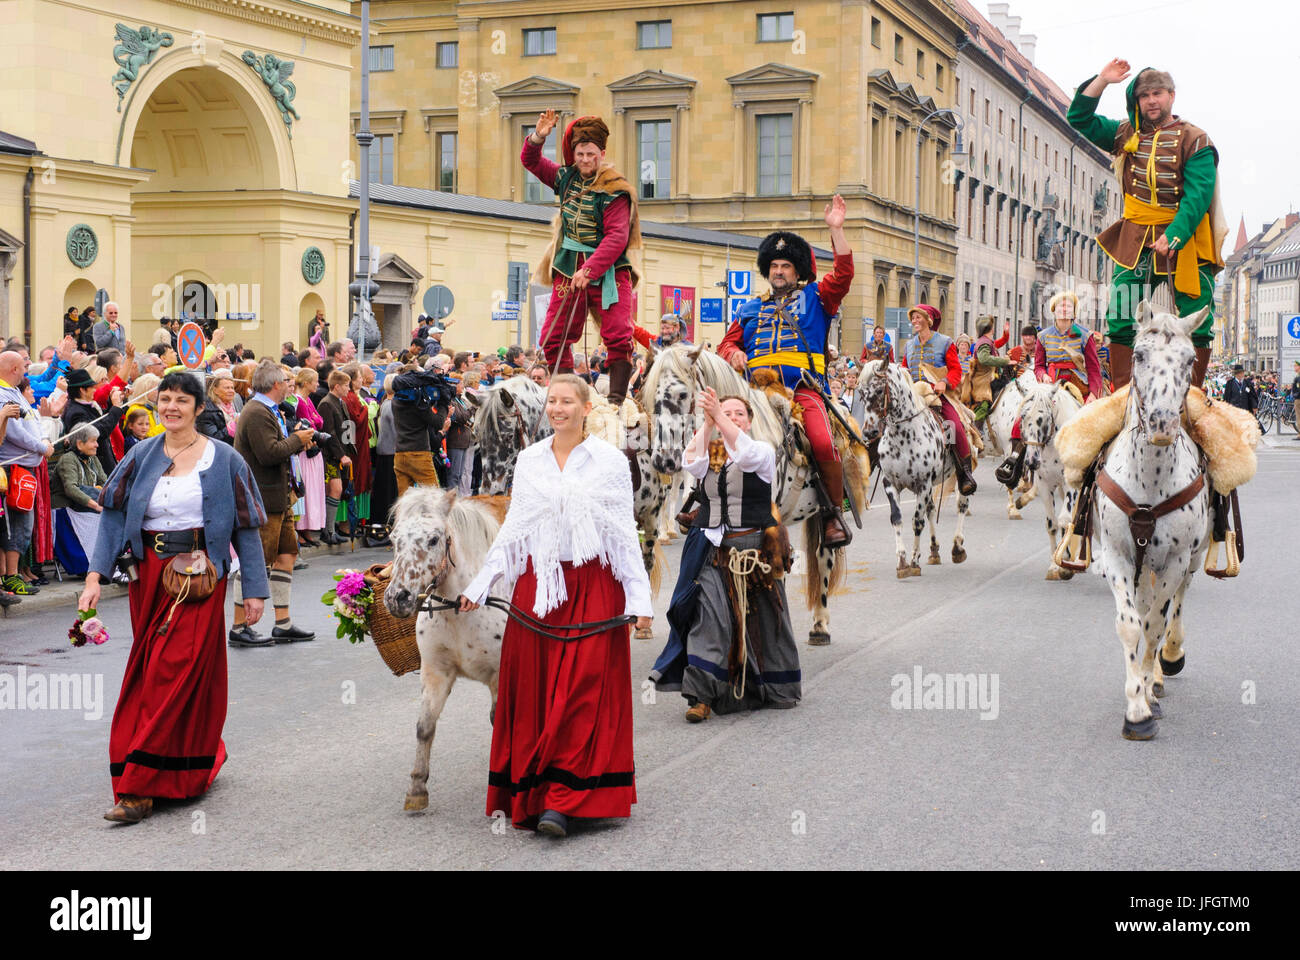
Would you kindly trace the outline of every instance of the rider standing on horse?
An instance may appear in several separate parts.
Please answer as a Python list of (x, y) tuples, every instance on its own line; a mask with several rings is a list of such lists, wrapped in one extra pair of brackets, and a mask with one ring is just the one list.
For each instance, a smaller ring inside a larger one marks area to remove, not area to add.
[(939, 309), (927, 304), (919, 304), (910, 308), (908, 315), (914, 334), (903, 349), (899, 362), (917, 379), (924, 376), (939, 397), (942, 417), (951, 424), (955, 439), (950, 445), (954, 459), (959, 491), (964, 496), (970, 496), (976, 491), (977, 485), (971, 473), (971, 451), (965, 425), (954, 404), (961, 394), (962, 372), (956, 344), (944, 334), (937, 332), (941, 319)]
[(843, 227), (846, 210), (844, 199), (837, 194), (824, 211), (834, 254), (833, 270), (818, 282), (814, 257), (809, 243), (791, 232), (779, 231), (768, 235), (759, 246), (758, 267), (771, 286), (770, 294), (741, 303), (736, 309), (737, 316), (718, 348), (718, 354), (742, 374), (759, 367), (775, 368), (804, 411), (803, 423), (830, 502), (824, 513), (823, 545), (832, 550), (847, 545), (852, 538), (839, 513), (844, 501), (843, 467), (832, 433), (822, 394), (802, 382), (805, 371), (826, 392), (826, 351), (831, 321), (851, 285), (854, 272), (853, 258)]
[[(1150, 68), (1140, 70), (1126, 90), (1126, 115), (1123, 122), (1096, 116), (1098, 101), (1106, 87), (1129, 77), (1130, 63), (1117, 58), (1078, 88), (1068, 113), (1068, 122), (1094, 144), (1116, 157), (1124, 201), (1123, 218), (1097, 235), (1097, 243), (1115, 263), (1108, 320), (1111, 375), (1116, 390), (1130, 382), (1135, 310), (1147, 285), (1171, 280), (1178, 316), (1186, 316), (1212, 304), (1215, 274), (1225, 265), (1220, 252), (1226, 229), (1218, 200), (1217, 179), (1218, 153), (1206, 132), (1172, 115), (1175, 87), (1170, 74)], [(1191, 385), (1201, 388), (1211, 355), (1213, 336), (1212, 308), (1192, 335), (1196, 356)]]
[(627, 254), (642, 245), (635, 188), (603, 157), (610, 130), (598, 116), (579, 117), (569, 124), (562, 139), (563, 167), (542, 156), (542, 146), (558, 120), (554, 109), (539, 115), (535, 130), (525, 140), (521, 158), (523, 166), (558, 195), (560, 211), (555, 223), (555, 236), (536, 273), (534, 283), (552, 284), (552, 295), (540, 338), (549, 369), (573, 373), (572, 345), (581, 334), (589, 308), (599, 320), (601, 337), (608, 351), (609, 401), (618, 407), (625, 398), (632, 373), (633, 331), (632, 298), (639, 276)]

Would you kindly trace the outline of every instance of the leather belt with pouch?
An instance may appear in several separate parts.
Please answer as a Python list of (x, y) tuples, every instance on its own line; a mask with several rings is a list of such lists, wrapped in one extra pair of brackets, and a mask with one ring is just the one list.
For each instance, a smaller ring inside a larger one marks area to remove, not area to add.
[(203, 531), (195, 529), (186, 531), (141, 531), (145, 545), (159, 556), (167, 558), (162, 571), (162, 585), (167, 594), (174, 599), (166, 619), (159, 629), (159, 633), (165, 635), (178, 605), (182, 603), (195, 603), (208, 599), (214, 592), (218, 579), (214, 565), (204, 550), (205, 542)]

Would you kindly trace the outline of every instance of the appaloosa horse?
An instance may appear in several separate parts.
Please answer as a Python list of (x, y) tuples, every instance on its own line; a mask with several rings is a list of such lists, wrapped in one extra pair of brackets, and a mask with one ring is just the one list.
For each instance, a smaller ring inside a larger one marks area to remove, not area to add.
[[(787, 527), (804, 520), (806, 564), (806, 602), (814, 617), (808, 643), (821, 646), (830, 642), (828, 598), (842, 584), (845, 573), (843, 550), (831, 550), (822, 545), (821, 501), (815, 483), (813, 462), (788, 400), (751, 387), (721, 358), (703, 348), (676, 344), (660, 351), (642, 389), (642, 401), (651, 411), (651, 468), (671, 480), (682, 468), (682, 455), (696, 428), (695, 408), (696, 392), (702, 386), (712, 387), (720, 397), (737, 396), (748, 398), (753, 409), (751, 436), (772, 443), (777, 454), (776, 477), (772, 490), (783, 522)], [(869, 472), (865, 451), (854, 447), (854, 454), (845, 460), (845, 479), (858, 503), (866, 503), (866, 477)], [(656, 531), (642, 527), (648, 541)]]
[[(1066, 535), (1078, 492), (1066, 484), (1064, 468), (1054, 444), (1058, 431), (1083, 408), (1067, 387), (1048, 383), (1035, 383), (1020, 408), (1021, 434), (1026, 446), (1025, 473), (1030, 477), (1044, 508), (1050, 547), (1054, 556), (1060, 538)], [(1052, 559), (1045, 579), (1052, 581), (1072, 579), (1073, 573), (1061, 567)]]
[[(990, 456), (1004, 458), (1010, 453), (1012, 428), (1020, 414), (1021, 406), (1037, 382), (1032, 369), (1027, 369), (1000, 391), (985, 421), (989, 441), (987, 447)], [(1036, 494), (1033, 484), (1026, 475), (1015, 489), (1008, 489), (1007, 515), (1009, 519), (1021, 519), (1020, 509), (1027, 505)]]
[(551, 434), (552, 430), (544, 414), (546, 390), (524, 376), (515, 376), (493, 386), (483, 396), (466, 391), (466, 397), (477, 409), (473, 423), (473, 431), (478, 444), (482, 465), (482, 493), (491, 495), (507, 493), (519, 452), (526, 446)]
[[(407, 619), (418, 610), (421, 595), (428, 591), (450, 599), (458, 598), (480, 568), (504, 518), (508, 497), (457, 498), (454, 491), (416, 485), (397, 501), (391, 533), (394, 555), (391, 581), (384, 594), (384, 603), (394, 616)], [(481, 682), (489, 688), (494, 714), (505, 613), (485, 606), (464, 615), (452, 610), (420, 611), (415, 630), (421, 658), (421, 694), (415, 763), (405, 801), (405, 810), (424, 810), (428, 804), (429, 757), (438, 719), (458, 676)], [(499, 582), (490, 595), (510, 599)]]
[[(938, 507), (946, 479), (955, 476), (955, 463), (947, 447), (944, 432), (935, 416), (913, 389), (913, 382), (906, 368), (885, 359), (868, 361), (860, 374), (857, 391), (863, 414), (863, 428), (869, 436), (879, 435), (878, 463), (890, 509), (898, 556), (897, 579), (920, 575), (920, 537), (928, 519), (930, 534), (929, 564), (941, 564), (936, 528)], [(899, 499), (903, 490), (914, 492), (917, 502), (912, 514), (913, 548), (909, 562), (902, 535)], [(963, 527), (969, 508), (969, 497), (957, 495), (957, 523), (951, 554), (954, 563), (965, 561)]]
[[(1125, 652), (1126, 705), (1122, 736), (1132, 740), (1147, 740), (1156, 736), (1164, 676), (1180, 672), (1184, 664), (1182, 606), (1186, 589), (1209, 540), (1209, 485), (1199, 449), (1180, 422), (1193, 373), (1194, 349), (1189, 335), (1203, 320), (1209, 306), (1186, 318), (1154, 313), (1145, 300), (1136, 311), (1137, 334), (1132, 349), (1131, 387), (1123, 427), (1103, 456), (1096, 497), (1100, 573), (1110, 585), (1117, 610), (1116, 628)], [(1139, 659), (1139, 645), (1145, 637), (1146, 651)]]

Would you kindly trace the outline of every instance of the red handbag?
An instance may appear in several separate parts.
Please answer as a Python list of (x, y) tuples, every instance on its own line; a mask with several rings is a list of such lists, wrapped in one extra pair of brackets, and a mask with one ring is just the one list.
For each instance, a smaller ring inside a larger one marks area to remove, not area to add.
[(9, 506), (20, 511), (31, 511), (34, 507), (37, 488), (37, 480), (34, 474), (25, 468), (14, 464), (10, 467), (9, 488), (6, 501)]

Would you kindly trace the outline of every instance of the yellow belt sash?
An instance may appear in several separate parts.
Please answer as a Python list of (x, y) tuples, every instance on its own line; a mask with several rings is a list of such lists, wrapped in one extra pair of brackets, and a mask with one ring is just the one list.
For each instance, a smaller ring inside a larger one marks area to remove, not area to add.
[[(1197, 298), (1200, 294), (1199, 260), (1218, 264), (1218, 254), (1214, 247), (1210, 216), (1206, 214), (1201, 220), (1189, 241), (1178, 249), (1174, 271), (1174, 286), (1177, 291)], [(1147, 227), (1166, 226), (1173, 221), (1177, 211), (1147, 203), (1125, 193), (1124, 219)]]
[(819, 374), (825, 374), (825, 359), (824, 354), (818, 353), (811, 354), (812, 364), (810, 368), (808, 361), (809, 354), (795, 351), (779, 351), (772, 353), (750, 358), (747, 364), (749, 368), (776, 366), (788, 366), (805, 369), (811, 369)]

